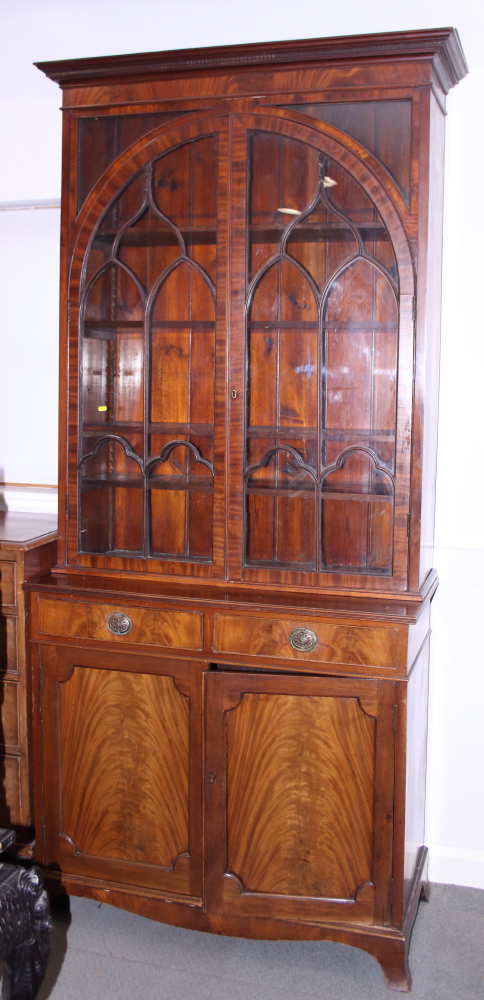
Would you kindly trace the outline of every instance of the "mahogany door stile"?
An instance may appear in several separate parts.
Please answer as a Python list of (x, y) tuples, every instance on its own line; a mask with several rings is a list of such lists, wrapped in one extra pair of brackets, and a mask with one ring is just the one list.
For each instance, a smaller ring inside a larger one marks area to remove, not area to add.
[(394, 683), (386, 681), (264, 676), (213, 671), (206, 675), (207, 721), (206, 798), (207, 904), (212, 912), (300, 920), (315, 920), (385, 925), (390, 923), (390, 881), (392, 865), (394, 736), (393, 731)]
[(201, 665), (143, 657), (141, 664), (134, 655), (46, 646), (41, 650), (43, 715), (42, 735), (45, 775), (58, 773), (58, 782), (44, 782), (45, 818), (47, 833), (45, 864), (59, 864), (65, 872), (99, 879), (112, 878), (117, 882), (199, 898), (201, 891), (201, 733)]

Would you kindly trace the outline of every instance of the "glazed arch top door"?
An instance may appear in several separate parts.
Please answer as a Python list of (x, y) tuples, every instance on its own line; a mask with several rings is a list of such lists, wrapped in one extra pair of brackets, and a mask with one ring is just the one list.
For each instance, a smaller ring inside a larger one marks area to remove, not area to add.
[(344, 134), (319, 122), (314, 128), (269, 115), (239, 117), (234, 163), (247, 165), (234, 184), (232, 243), (234, 260), (231, 359), (231, 417), (233, 437), (241, 436), (242, 448), (232, 458), (233, 571), (246, 581), (309, 586), (351, 587), (378, 590), (406, 586), (409, 462), (408, 435), (411, 401), (413, 271), (405, 230), (385, 188), (352, 149), (355, 144)]
[[(70, 528), (70, 553), (78, 564), (102, 568), (198, 576), (223, 576), (225, 347), (226, 325), (225, 283), (227, 208), (226, 185), (227, 119), (204, 119), (184, 125), (165, 125), (121, 155), (99, 181), (93, 207), (81, 224), (72, 285), (79, 284), (79, 313), (71, 317), (71, 325), (79, 329), (79, 423), (77, 455), (71, 454), (71, 490), (77, 493), (77, 523)], [(87, 248), (82, 245), (84, 231), (91, 233)]]

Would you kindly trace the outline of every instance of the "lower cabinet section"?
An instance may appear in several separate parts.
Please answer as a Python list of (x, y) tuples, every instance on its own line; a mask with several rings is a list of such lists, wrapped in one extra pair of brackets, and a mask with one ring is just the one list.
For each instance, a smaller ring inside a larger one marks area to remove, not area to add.
[[(84, 893), (177, 925), (249, 937), (330, 938), (367, 949), (382, 963), (389, 985), (408, 989), (406, 958), (409, 937), (394, 901), (403, 895), (403, 837), (398, 798), (404, 785), (399, 776), (396, 710), (406, 684), (388, 679), (316, 676), (233, 669), (200, 661), (80, 647), (37, 645), (38, 684), (34, 686), (42, 705), (34, 729), (42, 763), (43, 789), (36, 806), (44, 828), (43, 863), (68, 891)], [(408, 907), (412, 922), (424, 878), (422, 857)]]

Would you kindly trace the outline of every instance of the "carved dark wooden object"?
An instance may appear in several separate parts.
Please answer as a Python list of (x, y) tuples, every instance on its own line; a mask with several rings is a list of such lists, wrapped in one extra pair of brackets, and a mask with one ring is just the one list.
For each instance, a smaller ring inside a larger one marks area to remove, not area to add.
[[(28, 869), (0, 862), (0, 959), (3, 963), (2, 1000), (34, 1000), (43, 981), (50, 953), (50, 935), (52, 927), (48, 896), (43, 887), (42, 875), (38, 867)], [(5, 851), (15, 843), (15, 832), (1, 829), (0, 834), (0, 850)]]

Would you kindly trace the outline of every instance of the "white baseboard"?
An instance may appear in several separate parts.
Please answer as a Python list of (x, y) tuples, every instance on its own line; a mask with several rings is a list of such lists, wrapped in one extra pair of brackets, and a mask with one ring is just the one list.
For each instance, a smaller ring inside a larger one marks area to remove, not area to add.
[(36, 486), (11, 486), (5, 485), (0, 487), (0, 510), (8, 510), (14, 512), (57, 514), (57, 488)]
[(478, 850), (454, 848), (438, 846), (429, 846), (429, 880), (432, 882), (456, 885), (484, 889), (484, 850)]

